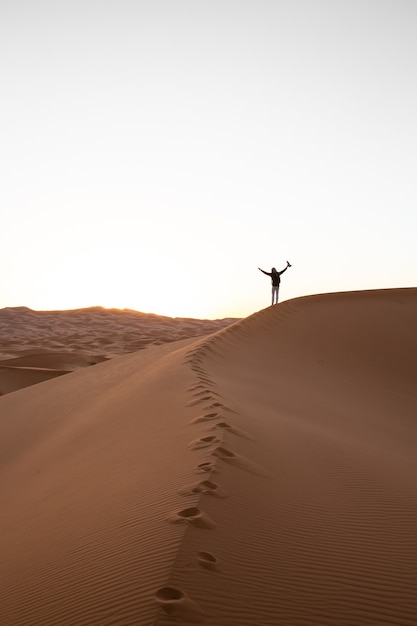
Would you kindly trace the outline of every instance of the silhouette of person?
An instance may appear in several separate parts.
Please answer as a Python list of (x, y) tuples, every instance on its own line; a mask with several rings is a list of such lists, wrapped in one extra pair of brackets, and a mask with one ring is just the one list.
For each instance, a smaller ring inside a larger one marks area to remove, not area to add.
[(270, 272), (267, 272), (258, 267), (261, 272), (271, 277), (272, 287), (272, 306), (274, 303), (274, 298), (277, 305), (278, 301), (278, 298), (280, 282), (280, 277), (291, 265), (287, 260), (287, 265), (282, 271), (278, 271), (273, 267)]

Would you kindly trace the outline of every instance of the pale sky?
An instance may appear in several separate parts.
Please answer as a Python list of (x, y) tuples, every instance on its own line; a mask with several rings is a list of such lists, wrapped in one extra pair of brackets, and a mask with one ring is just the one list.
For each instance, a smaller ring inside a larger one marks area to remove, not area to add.
[(27, 306), (39, 310), (101, 306), (134, 309), (163, 315), (201, 318), (244, 317), (270, 304), (270, 279), (256, 269), (284, 269), (287, 259), (294, 265), (282, 277), (280, 300), (317, 293), (417, 286), (417, 1), (403, 0), (0, 0), (0, 147), (1, 273), (0, 306)]

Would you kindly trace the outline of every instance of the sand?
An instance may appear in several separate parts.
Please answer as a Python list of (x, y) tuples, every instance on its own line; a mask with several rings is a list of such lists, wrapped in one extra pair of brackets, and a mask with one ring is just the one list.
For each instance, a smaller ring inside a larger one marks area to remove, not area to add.
[(1, 584), (0, 589), (1, 624), (7, 626), (45, 626), (206, 624), (210, 626), (413, 625), (417, 623), (417, 544), (416, 540), (417, 488), (417, 288), (320, 295), (296, 299), (266, 309), (204, 337), (184, 339), (121, 356), (0, 397)]
[(125, 354), (155, 345), (159, 345), (185, 338), (201, 336), (230, 325), (236, 319), (206, 320), (168, 317), (128, 310), (106, 309), (98, 307), (68, 311), (35, 311), (25, 307), (0, 309), (0, 396), (22, 388)]

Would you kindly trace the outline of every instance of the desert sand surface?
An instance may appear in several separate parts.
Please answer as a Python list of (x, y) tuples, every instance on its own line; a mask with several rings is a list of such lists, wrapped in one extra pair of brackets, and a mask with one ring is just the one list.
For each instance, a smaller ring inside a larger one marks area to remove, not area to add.
[(129, 310), (107, 309), (100, 307), (67, 311), (35, 311), (26, 307), (0, 308), (0, 396), (22, 388), (101, 362), (119, 355), (129, 353), (152, 346), (185, 338), (199, 336), (211, 333), (232, 323), (236, 319), (208, 320), (173, 318)]
[(186, 338), (115, 358), (0, 397), (0, 535), (1, 547), (0, 622), (3, 626), (172, 625), (204, 624), (210, 626), (308, 626), (415, 625), (417, 621), (417, 288), (318, 295), (291, 300), (264, 310), (202, 338)]

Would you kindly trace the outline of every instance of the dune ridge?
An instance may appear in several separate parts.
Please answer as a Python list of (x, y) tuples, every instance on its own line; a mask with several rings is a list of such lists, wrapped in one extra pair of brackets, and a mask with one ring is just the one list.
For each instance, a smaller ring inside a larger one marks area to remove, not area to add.
[(66, 311), (35, 311), (25, 307), (0, 309), (0, 395), (4, 395), (31, 385), (86, 367), (102, 362), (108, 359), (156, 345), (211, 333), (232, 323), (234, 319), (212, 320), (202, 320), (187, 318), (172, 318), (128, 310), (108, 309), (96, 307)]
[(6, 515), (0, 522), (2, 553), (0, 599), (5, 625), (135, 624), (166, 626), (177, 623), (224, 626), (299, 625), (414, 625), (417, 617), (415, 521), (416, 515), (416, 412), (417, 288), (323, 295), (297, 299), (264, 310), (207, 337), (179, 341), (121, 357), (0, 398), (0, 486)]
[[(225, 433), (225, 450), (248, 463), (231, 461), (217, 469), (223, 486), (231, 495), (227, 502), (202, 497), (202, 505), (219, 527), (204, 549), (222, 559), (222, 578), (202, 571), (199, 580), (187, 575), (184, 565), (188, 554), (199, 550), (199, 540), (189, 529), (170, 582), (198, 599), (202, 587), (210, 598), (208, 624), (414, 624), (417, 618), (417, 602), (414, 577), (417, 553), (414, 543), (417, 408), (415, 351), (417, 344), (414, 328), (417, 310), (416, 289), (331, 295), (295, 300), (266, 310), (207, 339), (199, 348), (199, 363), (204, 362), (204, 376), (214, 376), (225, 403), (235, 409), (226, 419), (246, 429), (261, 445)], [(253, 471), (253, 463), (265, 469), (265, 473)], [(272, 480), (266, 478), (273, 467)], [(327, 332), (314, 333), (316, 327)], [(379, 341), (386, 339), (382, 350)]]

